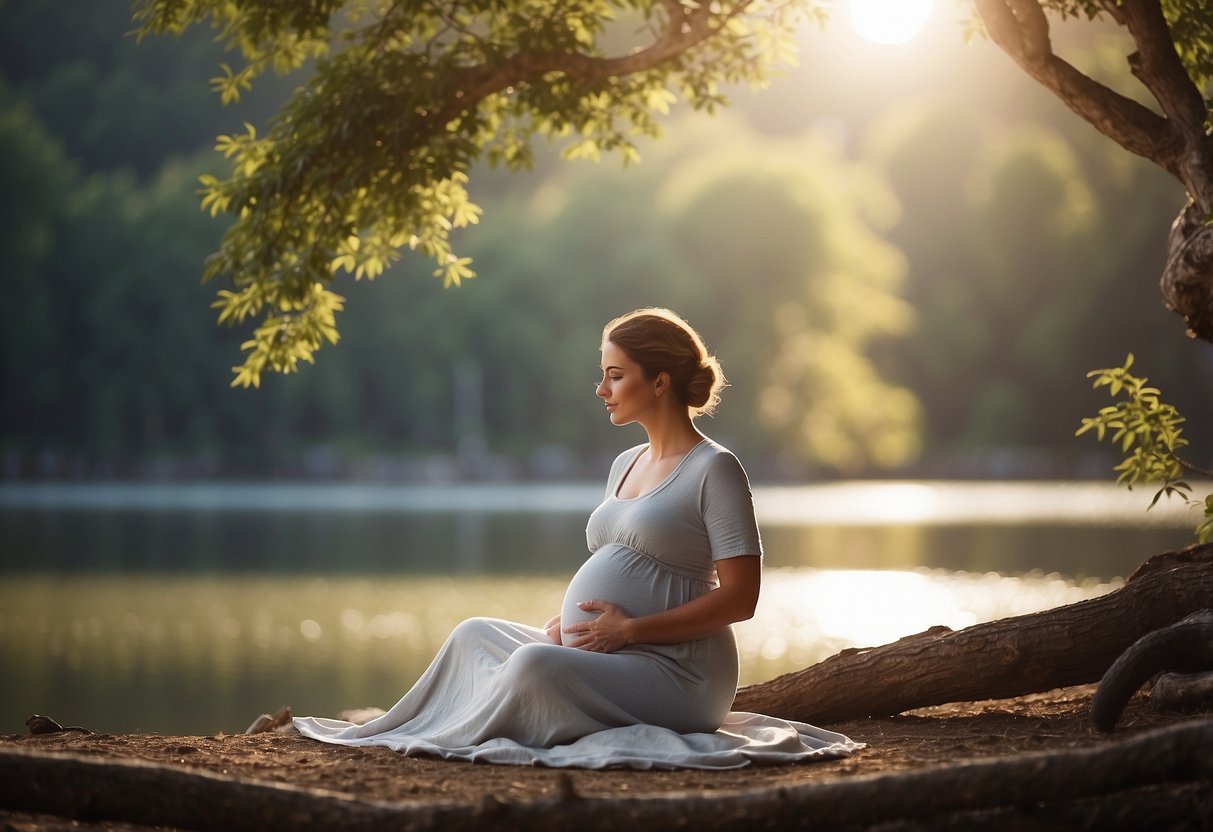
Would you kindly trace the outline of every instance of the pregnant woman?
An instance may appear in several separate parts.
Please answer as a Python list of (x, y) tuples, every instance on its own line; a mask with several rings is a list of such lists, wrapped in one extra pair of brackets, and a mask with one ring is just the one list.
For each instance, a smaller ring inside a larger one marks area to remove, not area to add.
[(738, 656), (731, 624), (751, 617), (760, 593), (761, 545), (746, 474), (733, 454), (698, 431), (693, 418), (713, 410), (724, 382), (719, 365), (687, 322), (666, 309), (642, 309), (609, 322), (602, 333), (602, 378), (596, 389), (615, 425), (638, 423), (649, 440), (620, 454), (611, 467), (603, 503), (591, 514), (586, 532), (591, 555), (569, 583), (561, 612), (543, 628), (486, 618), (471, 619), (458, 625), (423, 676), (387, 713), (363, 725), (312, 717), (293, 720), (301, 734), (330, 743), (386, 746), (405, 753), (504, 763), (556, 766), (662, 768), (732, 768), (755, 762), (786, 762), (846, 755), (860, 746), (844, 736), (805, 724), (730, 711), (738, 680)]

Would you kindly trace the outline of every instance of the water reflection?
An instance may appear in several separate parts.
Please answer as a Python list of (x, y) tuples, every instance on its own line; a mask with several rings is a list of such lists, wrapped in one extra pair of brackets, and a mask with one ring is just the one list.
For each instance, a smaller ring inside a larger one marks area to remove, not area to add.
[(1126, 577), (1149, 556), (1194, 542), (1190, 528), (1123, 528), (1033, 524), (840, 526), (836, 525), (783, 525), (768, 523), (762, 527), (768, 565), (850, 569), (910, 569), (924, 567), (971, 572), (998, 572), (1015, 575), (1033, 571), (1056, 572), (1078, 579)]
[[(542, 623), (559, 608), (566, 581), (585, 557), (585, 518), (601, 495), (598, 486), (455, 487), (438, 489), (351, 486), (1, 486), (0, 495), (0, 722), (19, 733), (25, 716), (38, 711), (97, 730), (196, 733), (242, 730), (259, 712), (290, 703), (298, 712), (325, 714), (353, 706), (388, 705), (417, 678), (456, 623), (475, 614)], [(1091, 484), (844, 483), (826, 486), (757, 489), (756, 502), (767, 553), (763, 600), (754, 619), (737, 627), (744, 682), (759, 681), (809, 664), (846, 647), (877, 645), (940, 623), (956, 628), (1105, 593), (1149, 555), (1188, 543), (1195, 519), (1175, 504), (1145, 514), (1146, 495)]]
[(260, 710), (289, 703), (300, 709), (326, 714), (353, 704), (380, 704), (415, 680), (458, 621), (477, 614), (546, 621), (562, 600), (563, 581), (551, 578), (512, 579), (423, 577), (409, 579), (98, 576), (12, 576), (0, 584), (0, 656), (4, 661), (6, 684), (0, 687), (0, 719), (15, 733), (28, 713), (46, 712), (102, 731), (210, 732), (243, 729)]
[(585, 558), (585, 515), (559, 514), (456, 512), (329, 512), (113, 509), (9, 509), (0, 511), (0, 571), (113, 572), (156, 572), (347, 573), (394, 574), (413, 572), (452, 574), (515, 573), (547, 573), (573, 570)]
[[(327, 514), (101, 511), (12, 511), (0, 512), (0, 573), (79, 572), (309, 574), (571, 574), (586, 557), (583, 515), (475, 514), (471, 513)], [(968, 571), (1020, 573), (1035, 569), (1081, 577), (1124, 577), (1149, 556), (1190, 542), (1190, 529), (1157, 527), (1125, 528), (1039, 525), (798, 525), (764, 521), (762, 527), (767, 565), (862, 569), (909, 569), (920, 566)]]
[(1022, 576), (921, 570), (842, 570), (778, 569), (765, 572), (762, 602), (754, 619), (736, 627), (747, 680), (758, 681), (816, 662), (845, 648), (881, 645), (940, 624), (957, 630), (980, 622), (1038, 611), (1095, 597), (1121, 586), (1121, 581), (1069, 580), (1055, 574), (1034, 573)]
[[(1177, 499), (1164, 500), (1147, 512), (1152, 492), (1148, 487), (1132, 491), (1108, 482), (1023, 481), (1009, 482), (879, 482), (841, 482), (818, 485), (758, 488), (755, 504), (768, 523), (795, 524), (903, 525), (908, 524), (1039, 524), (1076, 526), (1155, 527), (1194, 526), (1200, 513)], [(1213, 483), (1194, 483), (1196, 493), (1213, 492)]]
[[(1179, 500), (1164, 500), (1148, 513), (1149, 488), (1132, 491), (1108, 482), (1070, 481), (855, 481), (808, 485), (755, 487), (756, 505), (762, 520), (783, 524), (842, 524), (859, 525), (1035, 522), (1066, 525), (1179, 526), (1195, 523), (1196, 514)], [(588, 514), (602, 499), (601, 484), (558, 483), (418, 485), (255, 483), (0, 483), (0, 509), (105, 510), (284, 513), (401, 512), (555, 513)], [(1213, 482), (1193, 482), (1195, 493), (1213, 491)]]
[[(256, 714), (289, 703), (300, 713), (330, 714), (346, 707), (388, 705), (418, 677), (456, 623), (473, 615), (489, 615), (542, 624), (559, 606), (566, 581), (555, 577), (318, 578), (29, 576), (8, 578), (0, 588), (0, 652), (8, 681), (0, 692), (0, 730), (16, 734), (29, 713), (42, 712), (99, 730), (197, 734), (243, 730)], [(744, 684), (800, 668), (847, 647), (877, 645), (940, 623), (956, 627), (1088, 598), (1110, 590), (1116, 583), (1078, 583), (1044, 575), (1016, 577), (921, 571), (863, 571), (784, 568), (767, 570), (762, 601), (754, 619), (737, 626)]]

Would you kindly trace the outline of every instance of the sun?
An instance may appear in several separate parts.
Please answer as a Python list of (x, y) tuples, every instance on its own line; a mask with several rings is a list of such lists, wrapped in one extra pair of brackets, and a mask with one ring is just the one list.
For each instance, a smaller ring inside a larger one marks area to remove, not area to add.
[(853, 28), (862, 38), (880, 44), (895, 45), (907, 42), (920, 32), (928, 20), (933, 10), (934, 0), (850, 0), (850, 15)]

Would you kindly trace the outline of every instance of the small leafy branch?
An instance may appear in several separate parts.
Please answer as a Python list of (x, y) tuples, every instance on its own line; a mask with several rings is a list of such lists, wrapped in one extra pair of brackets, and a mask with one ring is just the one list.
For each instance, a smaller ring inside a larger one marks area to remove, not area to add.
[(1100, 409), (1095, 417), (1083, 418), (1077, 436), (1093, 430), (1101, 442), (1111, 433), (1111, 441), (1118, 444), (1127, 457), (1113, 469), (1119, 473), (1117, 482), (1126, 484), (1131, 489), (1135, 483), (1162, 483), (1150, 504), (1151, 509), (1162, 496), (1180, 495), (1190, 506), (1203, 506), (1204, 520), (1196, 527), (1196, 535), (1202, 544), (1213, 538), (1213, 493), (1202, 501), (1191, 499), (1191, 485), (1181, 479), (1186, 471), (1212, 477), (1213, 472), (1201, 469), (1181, 457), (1178, 452), (1189, 444), (1182, 434), (1183, 418), (1174, 406), (1161, 402), (1158, 388), (1146, 386), (1147, 378), (1134, 376), (1129, 372), (1135, 357), (1130, 353), (1122, 367), (1095, 370), (1087, 374), (1096, 389), (1107, 387), (1113, 399), (1123, 394), (1125, 399)]

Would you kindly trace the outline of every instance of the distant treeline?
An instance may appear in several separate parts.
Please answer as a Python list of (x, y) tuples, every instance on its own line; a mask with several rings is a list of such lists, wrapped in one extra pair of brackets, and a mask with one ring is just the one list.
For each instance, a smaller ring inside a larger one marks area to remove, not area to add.
[(1213, 439), (1213, 348), (1184, 339), (1182, 323), (1162, 309), (1156, 285), (1168, 223), (1183, 202), (1179, 185), (1100, 138), (993, 56), (923, 78), (912, 103), (894, 81), (879, 91), (848, 92), (828, 68), (841, 59), (824, 48), (768, 93), (736, 92), (737, 108), (709, 119), (676, 115), (639, 165), (565, 163), (542, 151), (532, 173), (481, 172), (471, 183), (486, 219), (457, 240), (481, 276), (457, 289), (443, 290), (426, 262), (407, 257), (378, 280), (335, 284), (348, 299), (340, 342), (295, 376), (267, 376), (260, 391), (228, 389), (244, 333), (217, 327), (209, 304), (218, 285), (200, 285), (201, 261), (216, 247), (224, 225), (198, 209), (197, 176), (225, 172), (213, 138), (267, 118), (302, 78), (268, 79), (237, 105), (223, 109), (206, 83), (226, 56), (201, 29), (182, 38), (133, 41), (127, 0), (67, 5), (13, 0), (0, 6), (0, 352), (4, 372), (0, 432), (1, 477), (306, 475), (406, 479), (468, 477), (597, 477), (610, 456), (641, 433), (612, 430), (593, 394), (600, 327), (610, 317), (641, 305), (669, 305), (690, 318), (720, 355), (732, 385), (708, 432), (735, 447), (758, 478), (816, 475), (1095, 475), (1108, 470), (1095, 442), (1072, 437), (1079, 419), (1105, 403), (1088, 388), (1087, 370), (1121, 363), (1127, 352), (1188, 418), (1195, 456), (1209, 458)]

